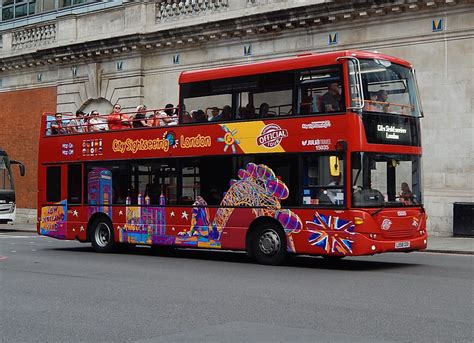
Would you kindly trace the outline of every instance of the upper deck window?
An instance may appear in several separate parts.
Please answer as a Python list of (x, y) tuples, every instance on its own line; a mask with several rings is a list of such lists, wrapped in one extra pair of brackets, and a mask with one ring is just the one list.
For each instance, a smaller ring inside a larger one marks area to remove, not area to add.
[(316, 114), (344, 112), (345, 110), (342, 87), (342, 83), (341, 70), (339, 66), (326, 67), (304, 71), (302, 71), (299, 76), (298, 101), (298, 114)]
[(245, 76), (226, 79), (221, 79), (185, 84), (181, 88), (183, 112), (181, 123), (195, 122), (245, 120), (261, 118), (280, 117), (291, 115), (293, 106), (294, 71)]
[[(417, 90), (413, 71), (406, 67), (384, 60), (372, 59), (374, 60), (364, 59), (360, 61), (360, 78), (356, 77), (357, 70), (355, 61), (349, 61), (349, 65), (351, 88), (351, 106), (358, 107), (361, 103), (361, 88), (364, 96), (364, 112), (398, 114), (416, 116), (420, 116), (421, 114), (417, 97)], [(362, 80), (362, 87), (359, 83), (358, 80)]]

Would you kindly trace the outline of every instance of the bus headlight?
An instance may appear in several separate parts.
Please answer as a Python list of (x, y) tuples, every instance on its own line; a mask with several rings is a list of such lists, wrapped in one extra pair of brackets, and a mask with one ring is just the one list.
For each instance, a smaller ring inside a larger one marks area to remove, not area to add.
[(360, 225), (364, 223), (364, 220), (362, 218), (358, 217), (354, 217), (354, 224), (356, 225)]

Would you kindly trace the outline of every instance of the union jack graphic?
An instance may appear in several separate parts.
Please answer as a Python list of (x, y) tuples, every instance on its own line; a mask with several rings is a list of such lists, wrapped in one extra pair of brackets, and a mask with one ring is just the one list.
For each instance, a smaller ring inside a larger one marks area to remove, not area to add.
[(312, 245), (323, 249), (328, 253), (351, 254), (354, 241), (350, 239), (355, 234), (354, 229), (355, 227), (352, 221), (345, 220), (338, 217), (328, 216), (316, 212), (312, 221), (306, 221), (307, 229), (311, 233), (307, 241)]

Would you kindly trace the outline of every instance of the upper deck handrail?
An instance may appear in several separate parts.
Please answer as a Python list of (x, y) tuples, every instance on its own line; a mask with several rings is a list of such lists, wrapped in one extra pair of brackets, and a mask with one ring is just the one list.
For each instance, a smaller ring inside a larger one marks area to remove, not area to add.
[[(156, 127), (177, 125), (178, 121), (177, 108), (165, 108), (161, 109), (144, 110), (136, 112), (126, 112), (116, 113), (120, 118), (114, 118), (114, 122), (113, 126), (111, 118), (115, 113), (107, 114), (94, 114), (90, 113), (79, 117), (75, 116), (71, 113), (44, 113), (43, 115), (46, 119), (44, 133), (47, 136), (57, 135), (80, 134), (95, 132), (113, 131), (131, 128), (140, 128), (133, 124), (141, 122), (142, 127)], [(58, 120), (54, 117), (58, 114), (61, 114), (61, 119)], [(137, 114), (143, 114), (144, 118), (137, 118)], [(172, 115), (168, 115), (166, 111), (172, 111)]]

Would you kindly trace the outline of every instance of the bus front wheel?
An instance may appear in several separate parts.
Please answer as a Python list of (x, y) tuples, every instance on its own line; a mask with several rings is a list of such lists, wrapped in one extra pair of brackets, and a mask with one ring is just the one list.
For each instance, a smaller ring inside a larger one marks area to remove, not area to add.
[(114, 240), (113, 229), (112, 224), (108, 218), (103, 217), (99, 217), (92, 223), (91, 228), (92, 228), (91, 235), (91, 242), (93, 247), (96, 252), (110, 252), (114, 249), (115, 245)]
[(286, 237), (282, 228), (277, 223), (267, 222), (259, 225), (255, 231), (251, 242), (252, 256), (256, 259), (258, 263), (268, 265), (279, 265), (287, 258), (286, 245)]

